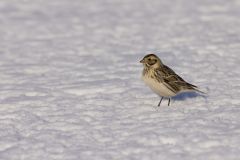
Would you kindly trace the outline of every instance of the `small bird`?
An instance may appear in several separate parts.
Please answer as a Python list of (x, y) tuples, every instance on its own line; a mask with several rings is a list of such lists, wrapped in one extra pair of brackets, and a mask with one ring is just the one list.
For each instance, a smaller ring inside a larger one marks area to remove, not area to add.
[(192, 91), (203, 93), (203, 92), (198, 89), (198, 87), (185, 81), (179, 76), (171, 69), (167, 66), (163, 64), (161, 60), (154, 54), (148, 54), (139, 62), (142, 63), (144, 67), (142, 74), (142, 78), (145, 83), (158, 95), (162, 97), (158, 105), (159, 106), (160, 106), (163, 99), (164, 98), (168, 98), (168, 107), (170, 104), (171, 97), (175, 96), (180, 93), (185, 92), (194, 92)]

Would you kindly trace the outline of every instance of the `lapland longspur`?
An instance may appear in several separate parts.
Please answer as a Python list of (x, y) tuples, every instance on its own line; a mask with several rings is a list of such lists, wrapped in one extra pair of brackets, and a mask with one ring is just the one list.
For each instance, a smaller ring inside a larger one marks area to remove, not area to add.
[(142, 78), (145, 83), (157, 94), (162, 97), (158, 105), (159, 107), (164, 97), (165, 98), (168, 98), (168, 107), (170, 104), (171, 97), (175, 96), (180, 93), (185, 92), (191, 92), (195, 91), (198, 92), (203, 93), (202, 91), (198, 90), (198, 87), (185, 81), (179, 76), (171, 69), (167, 66), (162, 63), (162, 62), (156, 55), (152, 54), (148, 54), (139, 62), (143, 64), (144, 68), (142, 74)]

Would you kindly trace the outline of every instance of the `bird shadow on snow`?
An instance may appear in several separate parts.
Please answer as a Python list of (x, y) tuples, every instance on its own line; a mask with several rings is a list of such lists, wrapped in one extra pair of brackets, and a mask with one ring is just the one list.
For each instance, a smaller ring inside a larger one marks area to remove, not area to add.
[(194, 92), (184, 92), (186, 93), (181, 93), (177, 95), (172, 98), (174, 100), (184, 100), (190, 98), (202, 97), (205, 98), (208, 96), (204, 95)]

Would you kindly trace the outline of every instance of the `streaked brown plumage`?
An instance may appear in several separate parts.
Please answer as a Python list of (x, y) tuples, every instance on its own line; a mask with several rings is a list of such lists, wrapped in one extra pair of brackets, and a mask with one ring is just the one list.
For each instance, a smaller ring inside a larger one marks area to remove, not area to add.
[(187, 82), (182, 78), (175, 73), (172, 69), (162, 63), (162, 62), (156, 55), (152, 54), (148, 54), (140, 61), (144, 66), (142, 77), (145, 83), (157, 94), (162, 97), (158, 105), (159, 107), (163, 98), (169, 98), (168, 105), (170, 104), (170, 99), (171, 97), (183, 92), (190, 92), (195, 91), (203, 93), (204, 92), (199, 91), (197, 87), (197, 86), (194, 85)]

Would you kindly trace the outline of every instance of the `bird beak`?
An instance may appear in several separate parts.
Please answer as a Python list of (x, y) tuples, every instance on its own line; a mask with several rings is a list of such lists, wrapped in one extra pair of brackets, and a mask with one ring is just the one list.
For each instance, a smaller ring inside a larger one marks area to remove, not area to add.
[(140, 63), (144, 63), (144, 59), (143, 58), (140, 62)]

